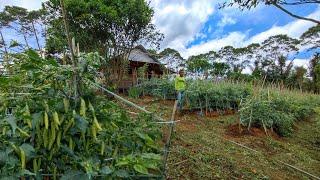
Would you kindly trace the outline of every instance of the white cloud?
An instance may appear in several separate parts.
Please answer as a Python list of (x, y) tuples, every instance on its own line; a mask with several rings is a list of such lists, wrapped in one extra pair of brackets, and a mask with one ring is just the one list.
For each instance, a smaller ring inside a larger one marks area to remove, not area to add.
[(309, 65), (309, 63), (310, 59), (295, 59), (293, 62), (294, 67), (302, 66), (307, 69), (308, 69)]
[(232, 17), (225, 15), (224, 15), (222, 19), (218, 22), (217, 26), (221, 28), (225, 27), (227, 25), (232, 25), (236, 23), (236, 19)]
[(203, 25), (208, 19), (210, 15), (214, 12), (214, 7), (216, 3), (209, 0), (196, 0), (198, 1), (184, 0), (175, 1), (167, 0), (155, 0), (151, 1), (151, 5), (155, 10), (155, 14), (153, 22), (163, 34), (164, 32), (165, 38), (162, 43), (162, 47), (170, 47), (175, 49), (180, 50), (184, 49), (186, 45), (190, 42), (197, 36), (204, 37), (200, 32)]
[[(304, 32), (311, 27), (315, 25), (315, 24), (308, 21), (300, 20), (295, 20), (283, 26), (277, 26), (275, 25), (271, 28), (265, 31), (255, 35), (251, 37), (248, 37), (246, 32), (232, 32), (223, 38), (210, 40), (202, 44), (196, 45), (189, 48), (185, 48), (184, 44), (181, 42), (179, 46), (175, 46), (181, 53), (184, 58), (186, 58), (191, 55), (196, 55), (208, 52), (212, 50), (217, 50), (224, 46), (229, 45), (236, 47), (246, 46), (252, 43), (260, 43), (267, 39), (268, 37), (280, 34), (285, 34), (291, 37), (295, 38), (299, 38), (302, 34)], [(319, 19), (320, 17), (320, 6), (316, 11), (309, 15), (308, 17)]]
[[(272, 36), (279, 34), (285, 34), (291, 37), (295, 38), (299, 38), (306, 30), (315, 25), (314, 23), (308, 21), (300, 20), (295, 20), (283, 26), (278, 26), (274, 25), (273, 27), (266, 31), (258, 34), (250, 38), (249, 44), (250, 43), (259, 43), (263, 41), (269, 37)], [(314, 18), (319, 19), (320, 17), (320, 9), (319, 7), (316, 11), (308, 16), (310, 18)]]
[(184, 49), (186, 48), (180, 50), (184, 58), (186, 58), (189, 56), (208, 52), (214, 50), (216, 51), (225, 46), (232, 45), (230, 46), (238, 47), (243, 46), (243, 43), (246, 37), (246, 35), (240, 32), (233, 32), (224, 37), (219, 39), (215, 39), (203, 44), (195, 45), (188, 49)]
[(35, 10), (41, 8), (41, 3), (47, 0), (1, 0), (0, 9), (2, 9), (6, 6), (8, 5), (12, 6), (13, 5), (23, 7), (30, 10)]

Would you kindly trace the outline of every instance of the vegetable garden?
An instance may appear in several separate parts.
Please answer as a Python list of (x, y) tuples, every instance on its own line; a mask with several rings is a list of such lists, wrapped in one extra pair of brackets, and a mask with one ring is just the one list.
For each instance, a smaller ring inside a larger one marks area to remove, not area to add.
[[(317, 172), (320, 160), (319, 151), (319, 139), (320, 95), (302, 91), (320, 93), (320, 55), (318, 51), (319, 25), (312, 27), (297, 39), (284, 35), (269, 36), (264, 42), (236, 48), (229, 46), (223, 47), (217, 52), (213, 51), (184, 59), (176, 50), (168, 48), (158, 53), (163, 46), (164, 35), (157, 28), (155, 17), (160, 9), (152, 7), (153, 3), (143, 0), (124, 1), (120, 0), (47, 0), (42, 2), (42, 8), (38, 10), (29, 10), (23, 7), (15, 6), (15, 2), (8, 2), (1, 6), (0, 21), (0, 179), (60, 179), (64, 180), (93, 179), (163, 179), (167, 178), (200, 179), (268, 179), (269, 175), (280, 179), (292, 174), (291, 179), (295, 177), (308, 177), (318, 179)], [(171, 107), (176, 96), (173, 80), (153, 78), (183, 67), (189, 72), (209, 78), (217, 78), (236, 79), (242, 82), (203, 80), (188, 80), (185, 96), (185, 109), (191, 112), (186, 115), (182, 113), (175, 121), (175, 114), (178, 102), (174, 101), (173, 112)], [(294, 67), (293, 60), (287, 65), (291, 53), (298, 52), (302, 49), (315, 51), (314, 57), (310, 61), (310, 78), (306, 76), (307, 70), (303, 67)], [(140, 83), (128, 90), (130, 101), (113, 92), (120, 89), (124, 91), (135, 83)], [(299, 136), (294, 137), (296, 128), (303, 120), (312, 122), (303, 128)], [(300, 91), (288, 90), (264, 85), (275, 82)], [(234, 139), (246, 133), (254, 136), (243, 138), (241, 143)], [(264, 79), (262, 85), (251, 84), (258, 79)], [(233, 115), (216, 118), (206, 118), (211, 115)], [(250, 75), (241, 73), (250, 68), (254, 72)], [(286, 138), (287, 142), (276, 142), (280, 136)], [(280, 163), (285, 168), (278, 170), (273, 166)], [(285, 171), (282, 177), (277, 175), (276, 171)], [(240, 152), (234, 146), (242, 147), (245, 151)], [(140, 47), (136, 54), (132, 53), (135, 47)], [(169, 119), (164, 120), (155, 113), (158, 113)], [(170, 101), (155, 101), (155, 97)], [(280, 157), (271, 157), (277, 151)], [(254, 130), (262, 137), (255, 137)], [(176, 121), (180, 123), (174, 131)], [(305, 172), (304, 168), (311, 170), (311, 173)], [(141, 96), (153, 96), (145, 99)], [(242, 134), (243, 129), (249, 130)], [(170, 142), (175, 137), (176, 142)], [(143, 111), (138, 114), (135, 110)], [(290, 162), (283, 162), (290, 158)], [(138, 80), (143, 77), (142, 83)], [(258, 148), (264, 151), (259, 153)], [(256, 166), (260, 160), (260, 166)]]
[[(190, 80), (187, 87), (185, 101), (186, 108), (190, 110), (199, 110), (202, 114), (209, 113), (213, 111), (222, 114), (230, 110), (238, 112), (240, 117), (240, 123), (250, 129), (250, 127), (262, 127), (267, 134), (267, 129), (273, 130), (282, 136), (289, 136), (293, 131), (293, 127), (295, 122), (309, 119), (317, 113), (319, 113), (320, 97), (317, 95), (283, 89), (281, 90), (274, 87), (269, 87), (263, 88), (246, 83), (224, 82), (215, 82), (204, 80)], [(175, 97), (174, 82), (167, 79), (152, 79), (152, 80), (144, 82), (129, 90), (129, 94), (133, 97), (137, 97), (141, 95), (150, 95), (165, 99), (174, 99)]]
[[(29, 51), (13, 58), (16, 64), (8, 69), (12, 72), (10, 76), (0, 76), (1, 91), (0, 104), (1, 131), (0, 138), (1, 143), (0, 150), (0, 166), (1, 178), (12, 179), (31, 176), (37, 179), (48, 177), (66, 179), (95, 179), (99, 177), (127, 178), (148, 177), (162, 177), (163, 161), (161, 147), (161, 129), (151, 114), (140, 114), (135, 118), (129, 117), (125, 111), (111, 100), (103, 96), (96, 95), (97, 88), (81, 83), (82, 96), (78, 98), (72, 96), (74, 90), (71, 85), (72, 70), (71, 66), (63, 66), (58, 64), (53, 60), (40, 58), (34, 51)], [(95, 80), (92, 72), (96, 60), (100, 57), (95, 54), (82, 55), (79, 60), (84, 62), (78, 70), (83, 80)]]

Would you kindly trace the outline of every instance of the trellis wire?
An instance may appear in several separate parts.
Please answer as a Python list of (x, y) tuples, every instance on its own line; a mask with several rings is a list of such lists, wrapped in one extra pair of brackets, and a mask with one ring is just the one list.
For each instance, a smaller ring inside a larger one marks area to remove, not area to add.
[(166, 173), (167, 159), (170, 151), (169, 151), (171, 144), (172, 139), (172, 135), (174, 131), (174, 124), (180, 121), (174, 121), (175, 117), (176, 108), (177, 108), (178, 101), (175, 101), (175, 102), (171, 119), (171, 121), (166, 121), (161, 118), (161, 117), (154, 115), (155, 114), (151, 112), (128, 100), (110, 91), (98, 84), (88, 80), (85, 82), (89, 83), (113, 96), (119, 100), (144, 112), (150, 114), (152, 114), (154, 118), (156, 118), (162, 122), (157, 122), (160, 124), (164, 124), (169, 125), (169, 134), (166, 142), (164, 148), (164, 156), (163, 169), (163, 173), (164, 177), (166, 177)]
[[(232, 89), (228, 88), (228, 86), (224, 86), (225, 88), (214, 90), (216, 91), (209, 91), (211, 90), (201, 88), (201, 84), (195, 83), (194, 82), (194, 86), (200, 86), (200, 89), (191, 90), (193, 88), (185, 90), (186, 94), (185, 98), (187, 103), (187, 108), (190, 110), (199, 110), (204, 113), (204, 109), (206, 113), (215, 111), (223, 115), (226, 110), (233, 110), (237, 111), (239, 108), (239, 103), (237, 99), (242, 99), (246, 96), (250, 94), (246, 88), (240, 88), (238, 93)], [(175, 90), (171, 91), (172, 87), (165, 81), (154, 81), (150, 80), (145, 82), (146, 83), (138, 84), (136, 87), (143, 89), (143, 90), (148, 89), (146, 94), (156, 96), (166, 100), (172, 100), (176, 98), (170, 98), (175, 96)], [(221, 91), (226, 90), (226, 93)], [(233, 97), (236, 96), (237, 98)]]
[[(135, 108), (148, 114), (153, 114), (153, 116), (161, 122), (169, 122), (167, 121), (166, 121), (162, 118), (149, 111), (142, 107), (141, 107), (138, 105), (112, 92), (98, 84), (88, 80), (84, 82), (87, 82), (104, 91), (111, 95), (117, 99)], [(173, 121), (172, 123), (174, 123)]]

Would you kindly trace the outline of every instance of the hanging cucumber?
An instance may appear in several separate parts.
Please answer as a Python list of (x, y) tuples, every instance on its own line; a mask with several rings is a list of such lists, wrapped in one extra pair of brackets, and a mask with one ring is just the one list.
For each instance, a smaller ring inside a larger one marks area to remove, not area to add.
[(53, 114), (54, 126), (55, 124), (54, 128), (55, 126), (58, 130), (59, 127), (57, 126), (60, 126), (59, 116), (57, 112), (55, 111)]
[(44, 121), (45, 127), (48, 131), (49, 124), (49, 121), (47, 112), (45, 112), (44, 115)]
[(24, 151), (20, 146), (19, 148), (20, 152), (21, 166), (22, 169), (25, 169), (26, 165), (26, 156)]
[(70, 103), (68, 99), (66, 98), (64, 98), (63, 101), (65, 113), (67, 113), (69, 111)]
[(86, 105), (85, 101), (81, 98), (80, 109), (80, 115), (84, 117), (86, 117)]
[(94, 118), (93, 122), (98, 131), (101, 131), (102, 129), (95, 115)]

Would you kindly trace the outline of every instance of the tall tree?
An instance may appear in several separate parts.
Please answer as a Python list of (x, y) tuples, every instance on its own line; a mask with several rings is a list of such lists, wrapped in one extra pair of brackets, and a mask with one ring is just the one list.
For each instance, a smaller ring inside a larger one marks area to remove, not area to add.
[(39, 24), (40, 21), (42, 16), (44, 15), (43, 12), (43, 10), (35, 10), (28, 12), (28, 13), (26, 17), (27, 25), (31, 28), (28, 28), (33, 34), (36, 39), (37, 47), (38, 45), (38, 50), (41, 51), (40, 43), (39, 41), (39, 37), (37, 32), (36, 25)]
[(27, 9), (21, 7), (15, 6), (6, 6), (5, 8), (5, 12), (6, 12), (14, 19), (18, 26), (19, 27), (15, 27), (14, 25), (16, 31), (21, 34), (22, 34), (25, 42), (26, 47), (29, 49), (30, 47), (28, 41), (28, 36), (30, 36), (30, 28), (28, 25), (27, 19), (28, 13)]
[(8, 52), (7, 45), (4, 38), (2, 31), (5, 28), (10, 26), (10, 24), (13, 20), (13, 19), (7, 12), (3, 11), (1, 12), (0, 13), (0, 38), (1, 36), (0, 44), (0, 48), (3, 48), (4, 50), (4, 54), (3, 58), (6, 63)]
[(160, 62), (167, 68), (167, 72), (168, 74), (170, 73), (169, 70), (176, 72), (177, 72), (181, 69), (185, 67), (185, 60), (180, 54), (177, 50), (169, 48), (167, 48), (160, 52), (158, 57)]
[(194, 56), (190, 57), (187, 61), (187, 69), (192, 72), (195, 73), (204, 73), (211, 69), (212, 65), (209, 62), (207, 58), (199, 56)]
[(311, 60), (309, 64), (309, 70), (310, 76), (312, 79), (312, 87), (314, 92), (316, 93), (320, 93), (320, 53), (316, 53), (312, 59)]
[[(134, 46), (141, 42), (145, 43), (150, 42), (154, 45), (158, 45), (158, 41), (164, 37), (159, 33), (151, 22), (153, 11), (151, 7), (143, 0), (131, 0), (127, 1), (119, 0), (106, 0), (102, 1), (92, 0), (66, 0), (65, 4), (71, 36), (75, 37), (80, 45), (80, 49), (84, 51), (98, 51), (104, 56), (106, 61), (102, 62), (104, 70), (110, 67), (113, 67), (108, 69), (112, 71), (113, 77), (121, 79), (125, 70), (128, 55)], [(54, 53), (57, 50), (62, 51), (66, 45), (66, 37), (61, 26), (62, 17), (62, 13), (59, 7), (59, 0), (50, 0), (45, 2), (44, 7), (49, 15), (49, 23), (47, 45), (48, 50)], [(59, 47), (55, 48), (58, 44)]]
[(303, 90), (303, 86), (305, 78), (307, 71), (307, 69), (302, 66), (298, 66), (296, 67), (295, 67), (293, 71), (291, 76), (288, 81), (290, 81), (286, 83), (290, 86), (290, 85), (301, 90), (301, 91)]
[(249, 65), (250, 61), (249, 60), (249, 52), (247, 48), (235, 48), (231, 46), (227, 46), (218, 51), (218, 55), (217, 62), (223, 62), (228, 64), (230, 68), (231, 72), (240, 73), (244, 70), (245, 67)]
[(316, 49), (320, 47), (320, 25), (319, 25), (312, 27), (302, 34), (300, 38), (301, 39), (301, 43), (302, 45), (307, 47), (310, 50)]
[[(311, 18), (298, 15), (285, 8), (285, 6), (294, 6), (304, 8), (306, 5), (319, 4), (320, 2), (319, 0), (233, 0), (222, 3), (219, 8), (223, 8), (229, 6), (236, 6), (240, 8), (242, 10), (255, 8), (260, 4), (264, 4), (268, 6), (273, 6), (277, 8), (287, 14), (295, 18), (312, 22), (318, 24), (320, 24), (320, 20), (318, 19)], [(303, 5), (305, 6), (300, 6)]]
[[(292, 56), (293, 56), (297, 53), (298, 49), (299, 40), (292, 38), (291, 38), (286, 35), (277, 35), (269, 38), (263, 42), (262, 41), (261, 47), (262, 61), (262, 67), (265, 75), (269, 81), (282, 81), (286, 79), (290, 73), (291, 70), (293, 66), (293, 62), (294, 58)], [(292, 61), (288, 61), (288, 59), (291, 55), (291, 57)]]

